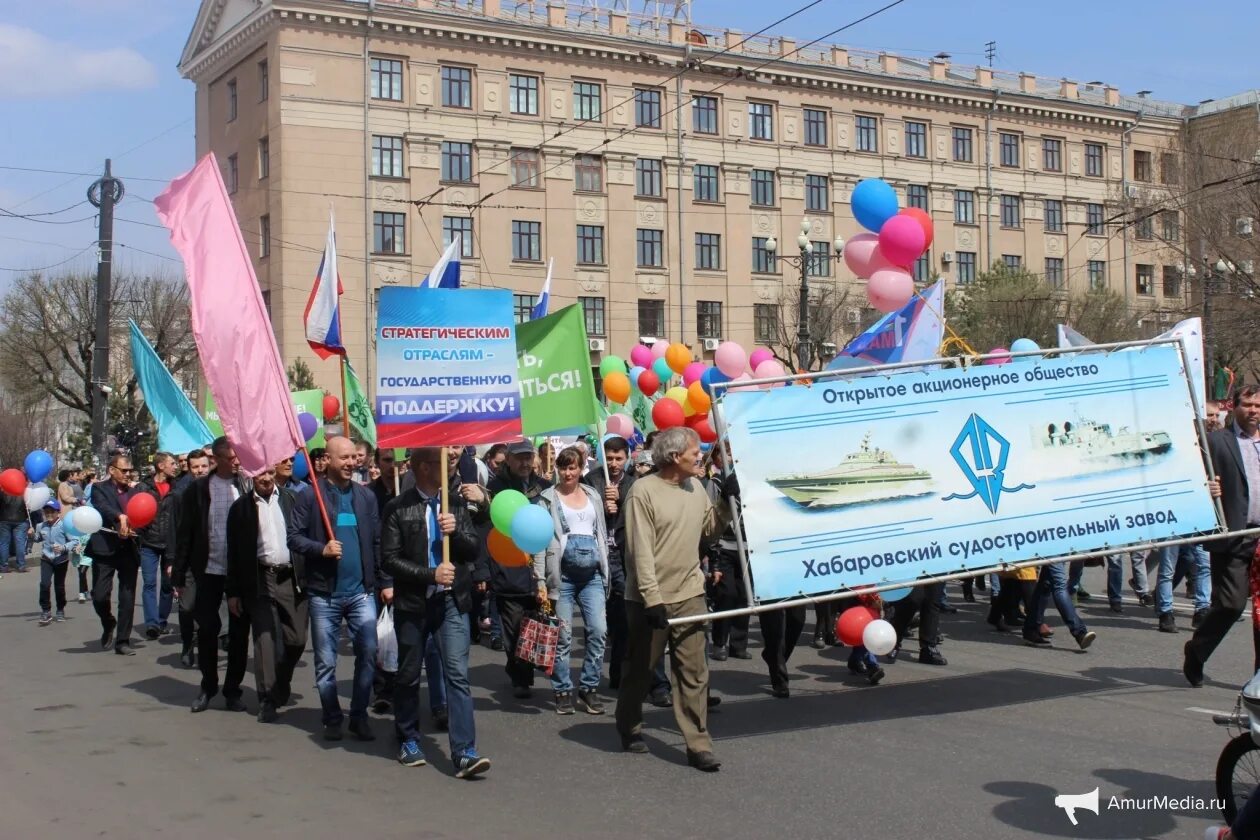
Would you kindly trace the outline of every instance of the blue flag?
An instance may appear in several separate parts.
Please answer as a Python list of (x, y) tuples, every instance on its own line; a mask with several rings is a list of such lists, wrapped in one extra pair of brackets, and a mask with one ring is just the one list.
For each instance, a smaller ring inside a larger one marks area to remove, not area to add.
[(930, 288), (914, 296), (906, 306), (901, 309), (887, 314), (867, 330), (854, 338), (828, 366), (831, 370), (855, 367), (854, 358), (873, 365), (936, 359), (943, 337), (944, 326), (942, 319), (943, 283), (939, 281)]
[(174, 379), (134, 321), (130, 321), (130, 338), (134, 370), (146, 404), (158, 427), (159, 448), (171, 453), (185, 452), (207, 445), (215, 438), (202, 418)]

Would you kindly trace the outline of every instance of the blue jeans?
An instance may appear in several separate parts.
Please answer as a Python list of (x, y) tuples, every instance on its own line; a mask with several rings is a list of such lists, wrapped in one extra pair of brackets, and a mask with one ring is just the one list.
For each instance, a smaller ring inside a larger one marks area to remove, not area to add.
[(1159, 569), (1155, 596), (1158, 613), (1171, 612), (1173, 591), (1182, 576), (1190, 576), (1194, 586), (1194, 603), (1196, 612), (1210, 607), (1211, 589), (1210, 564), (1207, 551), (1200, 545), (1165, 546), (1159, 549)]
[(598, 571), (585, 582), (578, 584), (562, 573), (555, 610), (562, 624), (552, 678), (553, 689), (558, 692), (573, 691), (570, 662), (573, 611), (576, 602), (582, 615), (585, 631), (585, 653), (580, 679), (582, 690), (597, 690), (600, 684), (607, 629), (604, 582)]
[[(399, 647), (399, 670), (395, 683), (395, 729), (399, 741), (418, 740), (418, 694), (421, 663), (431, 649), (436, 649), (441, 657), (441, 672), (449, 718), (449, 738), (452, 761), (457, 762), (464, 756), (475, 752), (475, 730), (474, 709), (468, 672), (471, 633), (468, 616), (460, 612), (452, 595), (447, 591), (428, 598), (425, 615), (395, 611), (395, 626)], [(429, 669), (431, 703), (434, 673)]]
[(434, 711), (447, 707), (447, 695), (445, 685), (445, 679), (440, 647), (435, 636), (429, 636), (424, 652), (424, 666), (427, 678), (427, 682), (430, 710)]
[(1057, 610), (1064, 621), (1073, 637), (1078, 637), (1087, 631), (1087, 627), (1080, 618), (1068, 593), (1068, 572), (1065, 561), (1042, 566), (1038, 583), (1039, 590), (1034, 613), (1026, 616), (1023, 632), (1028, 636), (1038, 635), (1040, 624), (1044, 623), (1044, 616), (1047, 597), (1053, 598)]
[(159, 593), (160, 581), (162, 576), (161, 569), (162, 556), (153, 549), (141, 546), (140, 550), (141, 572), (143, 584), (142, 591), (142, 604), (144, 624), (149, 627), (158, 627), (166, 625), (173, 604), (173, 594), (168, 589)]
[[(28, 523), (22, 522), (0, 522), (0, 566), (6, 564), (10, 557), (14, 558), (16, 569), (26, 569), (27, 537)], [(11, 544), (15, 554), (9, 554)]]
[[(1124, 583), (1123, 565), (1125, 554), (1113, 554), (1106, 557), (1108, 598), (1110, 602), (1121, 601)], [(1133, 587), (1138, 594), (1148, 594), (1146, 564), (1146, 554), (1142, 552), (1127, 552), (1132, 573)]]
[(337, 652), (342, 621), (348, 626), (355, 656), (354, 675), (350, 711), (350, 718), (365, 718), (372, 691), (377, 647), (376, 623), (377, 615), (374, 598), (367, 594), (351, 595), (334, 595), (307, 593), (311, 625), (311, 637), (314, 660), (316, 685), (323, 711), (322, 719), (325, 725), (340, 725), (343, 715), (337, 693), (336, 672)]

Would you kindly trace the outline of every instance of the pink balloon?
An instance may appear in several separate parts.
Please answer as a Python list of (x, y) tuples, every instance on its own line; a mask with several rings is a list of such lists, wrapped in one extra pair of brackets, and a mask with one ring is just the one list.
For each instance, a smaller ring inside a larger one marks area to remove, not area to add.
[(879, 235), (871, 233), (861, 233), (848, 240), (844, 245), (843, 258), (848, 268), (859, 278), (866, 279), (875, 271), (893, 265), (885, 257), (879, 248)]
[(886, 220), (879, 233), (879, 251), (888, 260), (897, 266), (910, 266), (924, 252), (927, 243), (924, 229), (920, 222), (909, 216), (898, 215)]
[(618, 413), (610, 415), (607, 420), (607, 431), (612, 434), (627, 438), (633, 435), (634, 431), (634, 427), (633, 420), (626, 415)]
[(749, 356), (737, 342), (727, 341), (719, 345), (714, 357), (715, 364), (720, 371), (727, 376), (737, 380), (744, 371)]
[(905, 306), (914, 295), (914, 281), (909, 271), (898, 267), (880, 269), (873, 273), (868, 281), (867, 288), (868, 299), (873, 308), (885, 313), (892, 312)]
[[(772, 358), (763, 360), (755, 369), (754, 376), (755, 379), (766, 379), (785, 376), (785, 371), (781, 363)], [(777, 383), (770, 385), (763, 385), (763, 388), (780, 387), (783, 383)]]
[(773, 352), (766, 348), (758, 347), (751, 352), (749, 358), (749, 367), (755, 372), (761, 363), (774, 358)]
[(708, 367), (704, 362), (691, 362), (684, 370), (682, 375), (685, 386), (689, 386), (694, 382), (699, 381)]
[(651, 352), (654, 360), (664, 358), (669, 346), (669, 342), (659, 338), (651, 347)]
[[(748, 372), (742, 372), (738, 375), (733, 377), (732, 382), (744, 382), (750, 380), (752, 377)], [(735, 386), (727, 389), (731, 391), (754, 391), (758, 389), (754, 386), (743, 385), (745, 386)]]
[(986, 365), (1002, 365), (1010, 363), (1012, 359), (1006, 347), (995, 347), (988, 352), (991, 354), (1008, 354), (999, 356), (992, 358), (986, 359), (983, 364)]
[(652, 349), (645, 345), (639, 344), (634, 347), (630, 353), (630, 358), (633, 366), (649, 368), (654, 360)]

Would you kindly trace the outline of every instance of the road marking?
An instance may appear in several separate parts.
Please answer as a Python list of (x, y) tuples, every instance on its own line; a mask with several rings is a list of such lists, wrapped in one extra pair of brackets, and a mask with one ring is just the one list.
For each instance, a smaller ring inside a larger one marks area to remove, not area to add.
[(1210, 715), (1219, 715), (1232, 716), (1233, 712), (1231, 711), (1220, 711), (1197, 707), (1186, 707), (1186, 711)]

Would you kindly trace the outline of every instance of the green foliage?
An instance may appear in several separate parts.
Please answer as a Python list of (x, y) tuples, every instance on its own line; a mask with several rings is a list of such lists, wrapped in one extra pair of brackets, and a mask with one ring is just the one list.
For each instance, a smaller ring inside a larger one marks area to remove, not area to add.
[(297, 359), (286, 369), (289, 385), (291, 391), (311, 390), (317, 387), (313, 373), (305, 361), (301, 359)]

